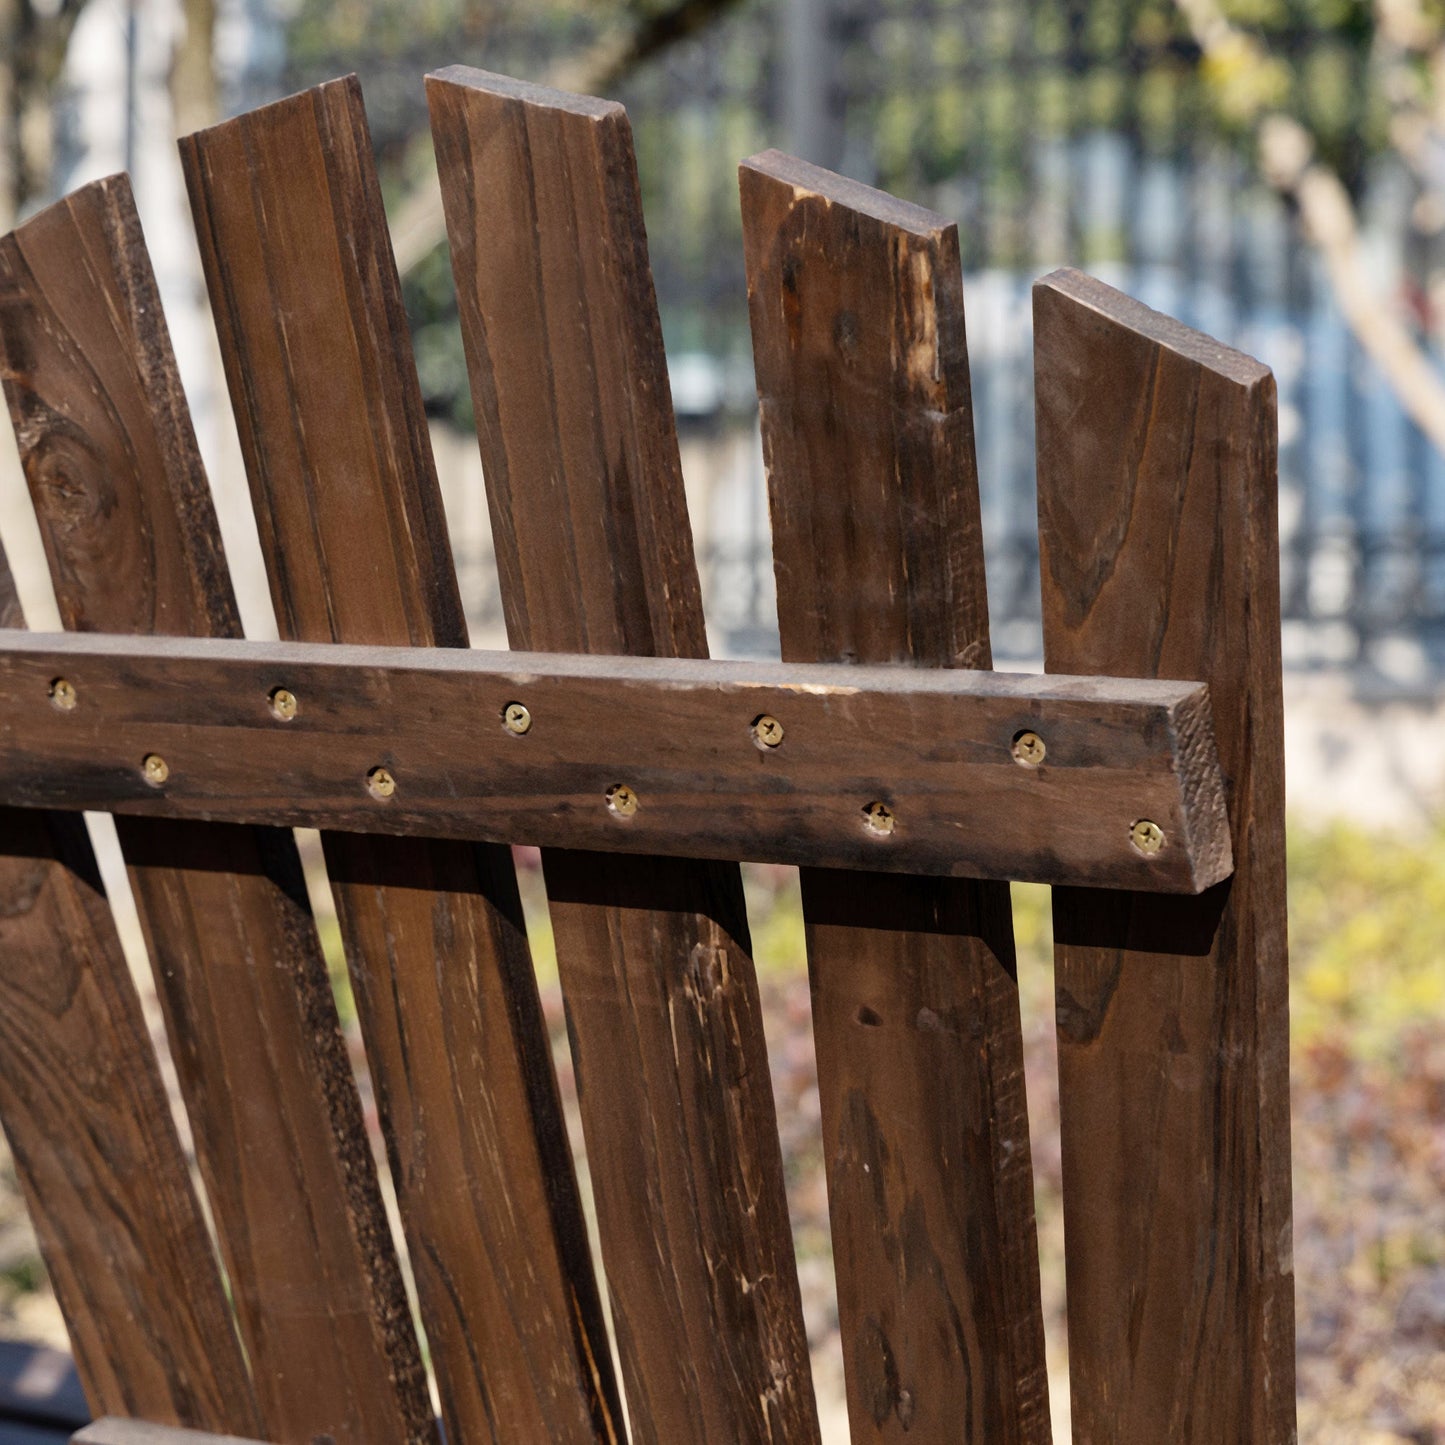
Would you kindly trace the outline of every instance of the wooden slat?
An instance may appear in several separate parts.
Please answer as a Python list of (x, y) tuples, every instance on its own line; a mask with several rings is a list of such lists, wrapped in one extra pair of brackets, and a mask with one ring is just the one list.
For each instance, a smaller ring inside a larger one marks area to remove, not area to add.
[[(328, 835), (326, 853), (450, 1439), (609, 1441), (621, 1432), (610, 1358), (510, 857), (504, 848)], [(359, 87), (353, 77), (318, 88), (186, 139), (182, 153), (281, 631), (290, 639), (464, 647), (464, 624)]]
[[(702, 657), (705, 633), (628, 125), (621, 107), (528, 86), (457, 66), (428, 78), (428, 90), (510, 639), (515, 647)], [(664, 1442), (817, 1439), (817, 1427), (788, 1221), (774, 1108), (739, 873), (736, 866), (553, 852), (544, 860), (634, 1440)]]
[[(381, 1198), (362, 1112), (292, 837), (284, 831), (122, 818), (116, 822), (147, 942), (267, 1430), (284, 1440), (430, 1439), (434, 1430), (421, 1359)], [(70, 628), (236, 637), (240, 627), (213, 510), (127, 180), (118, 176), (89, 186), (24, 225), (3, 245), (9, 277), (4, 344), (13, 377), (8, 396), (63, 618)]]
[(1074, 272), (1057, 272), (1035, 288), (1039, 492), (1046, 659), (1050, 670), (1207, 679), (1214, 699), (1219, 750), (1229, 787), (1236, 876), (1197, 900), (1056, 891), (1055, 921), (1074, 1438), (1091, 1442), (1278, 1445), (1294, 1439), (1294, 1350), (1288, 1092), (1288, 1033), (1274, 380), (1266, 368)]
[[(462, 837), (558, 846), (1196, 892), (1228, 875), (1229, 849), (1222, 780), (1212, 757), (1206, 688), (1193, 684), (865, 668), (398, 649), (85, 636), (71, 638), (0, 634), (0, 736), (6, 751), (0, 802), (234, 821), (268, 820), (357, 831)], [(1042, 766), (1020, 765), (1013, 740), (1027, 731), (1048, 751)], [(1164, 830), (1158, 852), (1140, 852), (1131, 835), (1140, 816)], [(57, 677), (70, 687), (76, 706), (59, 716), (42, 704)], [(502, 720), (509, 706), (528, 709), (525, 734), (510, 732)], [(152, 784), (141, 763), (149, 755), (166, 760), (166, 781)], [(284, 684), (294, 716), (277, 718), (268, 700)], [(375, 767), (386, 768), (394, 790), (380, 796), (368, 782)], [(608, 794), (624, 782), (636, 807), (620, 813)], [(889, 812), (880, 833), (866, 810), (881, 798)], [(760, 741), (753, 721), (764, 717), (777, 742)]]
[[(1007, 885), (870, 877), (803, 870), (802, 886), (849, 1412), (854, 1440), (1048, 1441), (1050, 1433), (1015, 960)], [(772, 151), (740, 169), (750, 305), (772, 523), (783, 658), (988, 668), (990, 653), (957, 231), (942, 218)], [(1042, 848), (1054, 842), (1046, 825), (1034, 835)]]
[[(145, 1414), (156, 1420), (226, 1429), (254, 1429), (258, 1419), (244, 1360), (133, 982), (110, 911), (83, 821), (80, 816), (0, 809), (0, 1116), (52, 1284), (64, 1316), (87, 1399), (93, 1410)], [(24, 626), (8, 564), (0, 551), (0, 625)], [(0, 245), (0, 338), (10, 318), (7, 251)], [(7, 387), (15, 383), (9, 359), (1, 362)]]

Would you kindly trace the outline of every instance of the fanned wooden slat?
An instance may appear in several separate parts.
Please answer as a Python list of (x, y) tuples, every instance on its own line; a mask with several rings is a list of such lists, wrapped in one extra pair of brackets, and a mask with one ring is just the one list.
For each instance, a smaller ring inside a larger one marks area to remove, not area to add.
[[(609, 1350), (509, 853), (503, 847), (329, 835), (324, 844), (450, 1439), (612, 1441), (622, 1433)], [(187, 138), (181, 148), (282, 635), (301, 640), (465, 646), (465, 628), (359, 87), (354, 78), (334, 82)]]
[[(350, 1065), (290, 832), (117, 817), (117, 827), (155, 971), (172, 1045), (267, 1430), (283, 1440), (429, 1440), (434, 1430), (421, 1361)], [(3, 342), (13, 378), (7, 393), (64, 621), (72, 629), (238, 637), (240, 628), (221, 541), (127, 179), (116, 177), (89, 185), (25, 224), (2, 246), (9, 280)]]
[(1050, 670), (1208, 681), (1233, 825), (1235, 878), (1194, 900), (1056, 889), (1054, 901), (1073, 1426), (1078, 1441), (1282, 1444), (1295, 1438), (1282, 738), (1274, 380), (1266, 368), (1076, 272), (1055, 272), (1034, 288), (1039, 495), (1046, 661)]
[[(242, 1352), (136, 992), (80, 814), (0, 809), (0, 1117), (50, 1278), (63, 1313), (88, 1404), (97, 1413), (142, 1414), (157, 1421), (216, 1429), (255, 1431), (259, 1422)], [(20, 384), (6, 339), (14, 313), (12, 248), (0, 241), (0, 368), (7, 390)], [(24, 621), (7, 561), (0, 551), (0, 627), (21, 628)], [(51, 703), (41, 691), (33, 706), (49, 711)]]
[[(853, 1440), (955, 1439), (976, 1442), (1048, 1442), (1050, 1433), (1015, 957), (1008, 885), (802, 870), (827, 1175)], [(895, 662), (934, 667), (991, 666), (957, 228), (943, 218), (772, 151), (740, 168), (749, 296), (771, 510), (783, 659), (791, 661)]]
[[(427, 82), (510, 640), (521, 648), (705, 656), (706, 639), (629, 129), (623, 108), (454, 66)], [(557, 852), (544, 860), (634, 1440), (664, 1442), (817, 1439), (816, 1422), (757, 989), (737, 865)]]

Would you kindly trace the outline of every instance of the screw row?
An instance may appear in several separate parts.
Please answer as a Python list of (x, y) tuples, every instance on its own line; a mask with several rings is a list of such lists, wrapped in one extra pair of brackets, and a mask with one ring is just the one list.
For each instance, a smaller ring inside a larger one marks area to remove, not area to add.
[[(1021, 767), (1039, 769), (1048, 754), (1045, 742), (1036, 731), (1022, 729), (1011, 741), (1011, 755)], [(1129, 827), (1130, 844), (1141, 854), (1152, 855), (1163, 849), (1165, 832), (1152, 819), (1140, 818)], [(753, 720), (750, 733), (761, 751), (779, 748), (786, 734), (778, 718), (764, 713)], [(641, 800), (629, 785), (620, 782), (608, 788), (603, 797), (610, 812), (623, 819), (636, 815)], [(872, 801), (861, 810), (867, 831), (880, 837), (893, 834), (897, 822), (891, 808), (882, 801)], [(392, 798), (398, 789), (395, 776), (386, 766), (372, 767), (365, 776), (365, 789), (380, 802)], [(274, 688), (268, 695), (268, 707), (277, 721), (294, 721), (300, 709), (297, 695), (285, 687)], [(515, 701), (507, 703), (500, 714), (504, 727), (515, 736), (524, 736), (532, 728), (533, 718), (525, 704)], [(78, 705), (78, 694), (74, 684), (62, 676), (50, 682), (48, 694), (51, 705), (59, 711), (72, 712)], [(170, 767), (161, 755), (152, 752), (143, 758), (140, 771), (147, 785), (160, 789), (169, 779)]]

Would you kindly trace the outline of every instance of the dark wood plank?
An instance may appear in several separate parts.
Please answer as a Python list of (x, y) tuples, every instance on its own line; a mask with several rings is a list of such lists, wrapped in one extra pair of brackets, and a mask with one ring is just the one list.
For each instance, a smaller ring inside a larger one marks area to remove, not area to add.
[[(452, 67), (427, 82), (510, 640), (515, 647), (702, 657), (707, 646), (628, 124), (622, 108)], [(546, 855), (545, 868), (634, 1441), (814, 1440), (818, 1432), (786, 1207), (776, 1121), (738, 868), (569, 852)]]
[[(957, 1439), (973, 1442), (1047, 1442), (1050, 1432), (1015, 959), (1007, 885), (878, 878), (803, 870), (802, 887), (849, 1413), (854, 1440)], [(791, 660), (902, 663), (935, 668), (989, 668), (990, 652), (957, 230), (942, 218), (773, 151), (745, 163), (740, 172), (750, 308), (769, 489), (783, 658)], [(1041, 765), (1014, 768), (1040, 777), (1054, 764), (1049, 728), (1037, 727), (1047, 749)], [(1049, 850), (1059, 839), (1046, 822), (1029, 823), (1036, 846)], [(971, 842), (958, 842), (959, 872), (991, 876), (973, 866)], [(1006, 807), (972, 826), (990, 833), (1008, 828)], [(1115, 826), (1126, 849), (1129, 820)]]
[[(266, 1428), (284, 1440), (430, 1439), (434, 1430), (420, 1353), (390, 1235), (356, 1088), (292, 837), (283, 830), (217, 827), (122, 817), (116, 823), (148, 947)], [(63, 618), (69, 628), (236, 637), (240, 628), (213, 510), (127, 180), (116, 177), (90, 185), (18, 229), (0, 248), (5, 277), (4, 350), (14, 378), (7, 392)]]
[[(77, 815), (0, 809), (0, 1116), (91, 1409), (143, 1413), (158, 1420), (227, 1429), (255, 1429), (258, 1419), (244, 1360), (133, 982), (108, 905), (83, 820)], [(0, 552), (0, 624), (24, 626), (8, 565)]]
[[(328, 835), (326, 854), (450, 1439), (609, 1441), (622, 1432), (607, 1340), (509, 853), (504, 848)], [(354, 78), (332, 83), (188, 138), (182, 152), (281, 630), (286, 638), (463, 647), (467, 638), (359, 88)]]
[[(8, 752), (0, 799), (15, 804), (101, 809), (142, 816), (284, 821), (311, 826), (656, 853), (1196, 892), (1228, 875), (1229, 849), (1222, 780), (1213, 759), (1206, 691), (1202, 685), (833, 666), (771, 665), (408, 649), (29, 636), (0, 637), (0, 734)], [(1159, 850), (1141, 853), (1132, 836), (1141, 816), (1161, 827)], [(75, 706), (61, 716), (42, 704), (58, 677), (70, 688)], [(1037, 767), (1016, 760), (1021, 733), (1046, 754)], [(277, 717), (269, 698), (284, 686), (292, 715)], [(167, 778), (152, 782), (144, 758), (164, 758)], [(507, 709), (525, 709), (525, 732), (508, 730)], [(377, 791), (371, 775), (384, 766), (393, 787)], [(766, 718), (774, 744), (760, 741), (755, 720)], [(631, 812), (612, 791), (621, 783), (631, 794)], [(868, 812), (882, 798), (886, 817)]]
[(1208, 680), (1229, 796), (1237, 870), (1232, 880), (1194, 900), (1056, 891), (1055, 922), (1074, 1438), (1094, 1442), (1249, 1442), (1278, 1445), (1295, 1438), (1284, 837), (1274, 380), (1266, 368), (1074, 272), (1057, 272), (1035, 288), (1039, 492), (1046, 658), (1049, 669)]

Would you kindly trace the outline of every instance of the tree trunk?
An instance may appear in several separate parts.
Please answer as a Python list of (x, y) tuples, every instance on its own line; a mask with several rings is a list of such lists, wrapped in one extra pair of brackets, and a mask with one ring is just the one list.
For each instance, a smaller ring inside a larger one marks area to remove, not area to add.
[(32, 205), (49, 197), (53, 179), (55, 125), (53, 101), (74, 26), (87, 0), (63, 0), (43, 14), (32, 0), (0, 0), (0, 232), (8, 231)]

